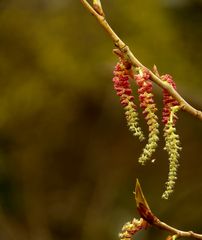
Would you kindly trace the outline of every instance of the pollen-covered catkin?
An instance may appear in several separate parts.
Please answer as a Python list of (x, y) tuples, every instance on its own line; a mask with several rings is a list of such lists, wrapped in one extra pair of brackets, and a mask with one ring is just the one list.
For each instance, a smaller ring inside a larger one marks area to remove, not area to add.
[(160, 140), (158, 136), (159, 132), (158, 127), (159, 127), (157, 114), (156, 116), (155, 112), (157, 111), (156, 104), (155, 106), (152, 90), (152, 83), (150, 80), (150, 76), (147, 70), (146, 70), (142, 68), (138, 68), (137, 70), (138, 74), (135, 77), (136, 82), (139, 88), (138, 87), (138, 92), (139, 96), (140, 106), (143, 110), (143, 114), (146, 120), (148, 126), (149, 134), (148, 138), (148, 142), (143, 150), (143, 152), (139, 159), (139, 161), (143, 166), (147, 160), (151, 159), (152, 155), (155, 151), (158, 144), (156, 143)]
[[(168, 179), (166, 183), (166, 189), (162, 196), (162, 198), (167, 199), (174, 190), (175, 183), (177, 178), (177, 171), (179, 164), (179, 156), (180, 158), (179, 151), (181, 150), (179, 136), (176, 132), (176, 128), (175, 126), (177, 118), (176, 113), (179, 109), (179, 103), (169, 94), (167, 90), (163, 89), (163, 101), (164, 105), (163, 112), (163, 117), (162, 121), (165, 125), (164, 130), (165, 143), (165, 147), (164, 149), (168, 152), (169, 158), (169, 168)], [(162, 76), (162, 80), (166, 81), (176, 90), (176, 86), (171, 76), (167, 74)]]
[(139, 122), (138, 114), (136, 110), (136, 106), (134, 102), (134, 96), (132, 96), (132, 90), (129, 81), (130, 77), (131, 65), (128, 63), (124, 62), (124, 60), (120, 58), (119, 61), (115, 67), (114, 72), (113, 82), (114, 84), (114, 90), (115, 88), (117, 94), (120, 98), (121, 105), (124, 107), (125, 113), (126, 118), (129, 129), (133, 134), (135, 136), (139, 137), (140, 141), (144, 140), (144, 136), (138, 122)]
[(131, 240), (133, 239), (133, 235), (139, 231), (145, 228), (145, 224), (143, 219), (141, 218), (140, 220), (137, 219), (133, 219), (133, 221), (125, 223), (123, 227), (122, 226), (122, 231), (119, 235), (120, 240)]

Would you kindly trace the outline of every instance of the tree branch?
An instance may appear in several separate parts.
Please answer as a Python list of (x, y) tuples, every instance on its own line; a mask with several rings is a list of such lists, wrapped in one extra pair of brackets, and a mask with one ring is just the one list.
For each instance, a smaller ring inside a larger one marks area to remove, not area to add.
[(175, 238), (180, 237), (191, 237), (193, 238), (202, 240), (202, 234), (199, 234), (192, 231), (182, 231), (171, 226), (163, 222), (154, 215), (151, 210), (147, 202), (140, 185), (139, 181), (137, 180), (136, 184), (135, 193), (135, 198), (138, 211), (140, 215), (147, 223), (160, 229), (168, 232), (176, 236), (175, 237)]
[[(104, 11), (102, 15), (97, 11), (89, 4), (87, 0), (81, 0), (81, 2), (84, 6), (98, 21), (108, 34), (114, 43), (117, 48), (123, 53), (125, 58), (135, 67), (142, 67), (146, 69), (149, 71), (151, 78), (152, 81), (162, 88), (165, 89), (179, 102), (181, 109), (191, 114), (201, 120), (202, 120), (202, 111), (198, 110), (193, 107), (187, 102), (185, 100), (175, 89), (173, 89), (171, 85), (166, 82), (161, 80), (156, 74), (149, 69), (144, 66), (133, 54), (129, 48), (119, 37), (113, 30), (106, 20), (104, 16)], [(100, 5), (101, 7), (101, 2)]]

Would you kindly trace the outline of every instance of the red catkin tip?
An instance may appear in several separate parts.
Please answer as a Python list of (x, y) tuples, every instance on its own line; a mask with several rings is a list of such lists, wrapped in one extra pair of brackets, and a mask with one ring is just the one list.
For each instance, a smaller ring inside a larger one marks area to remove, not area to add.
[(130, 72), (129, 65), (129, 64), (124, 63), (124, 62), (120, 57), (120, 60), (115, 67), (114, 72), (113, 82), (114, 84), (114, 88), (117, 94), (120, 98), (121, 103), (123, 106), (127, 106), (126, 105), (129, 100), (133, 100), (134, 98), (132, 95), (132, 90), (129, 81), (130, 75), (129, 70)]
[(138, 117), (138, 113), (136, 111), (136, 106), (134, 102), (134, 96), (132, 95), (132, 91), (131, 86), (129, 81), (133, 74), (132, 73), (131, 64), (125, 61), (121, 58), (119, 58), (119, 61), (115, 67), (113, 74), (114, 74), (113, 81), (115, 90), (117, 95), (119, 96), (121, 105), (123, 106), (125, 111), (125, 115), (129, 129), (133, 134), (134, 135), (139, 137), (140, 141), (144, 140), (144, 137), (140, 127), (139, 126), (138, 121), (139, 121)]
[[(165, 125), (169, 121), (171, 110), (171, 108), (175, 106), (179, 106), (179, 105), (178, 101), (173, 98), (166, 89), (163, 89), (163, 104), (164, 104), (162, 116), (162, 121)], [(162, 76), (161, 75), (161, 79), (165, 81), (171, 85), (174, 89), (176, 89), (176, 85), (171, 75), (167, 74), (166, 74)], [(177, 119), (176, 115), (175, 117), (174, 115), (173, 123), (175, 124)]]

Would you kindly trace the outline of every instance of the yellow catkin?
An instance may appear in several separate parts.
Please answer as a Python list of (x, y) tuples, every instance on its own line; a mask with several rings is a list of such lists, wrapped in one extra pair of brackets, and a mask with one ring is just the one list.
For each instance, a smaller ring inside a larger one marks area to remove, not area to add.
[(144, 136), (142, 131), (140, 127), (139, 126), (139, 121), (138, 114), (135, 110), (135, 104), (133, 102), (129, 101), (127, 105), (127, 106), (124, 107), (125, 113), (126, 118), (128, 127), (129, 127), (129, 129), (133, 134), (135, 136), (139, 137), (139, 140), (142, 141), (144, 140)]
[(176, 132), (176, 130), (174, 122), (174, 113), (175, 113), (177, 109), (176, 107), (172, 107), (171, 109), (171, 113), (170, 118), (164, 128), (165, 146), (164, 150), (165, 149), (168, 153), (169, 157), (169, 168), (168, 179), (166, 183), (166, 189), (162, 196), (163, 199), (168, 199), (170, 195), (174, 190), (175, 182), (177, 178), (177, 170), (179, 165), (179, 161), (178, 160), (180, 155), (179, 154), (180, 149), (181, 151), (179, 136)]
[(137, 232), (144, 228), (145, 227), (144, 220), (142, 218), (139, 220), (134, 218), (133, 221), (125, 223), (123, 227), (122, 226), (122, 231), (119, 235), (120, 240), (132, 240), (133, 235)]
[(147, 160), (151, 159), (152, 155), (155, 151), (158, 145), (157, 142), (159, 141), (159, 137), (158, 136), (159, 132), (158, 128), (159, 126), (158, 122), (158, 118), (155, 113), (156, 109), (154, 104), (148, 104), (148, 105), (144, 111), (145, 114), (146, 112), (146, 116), (145, 118), (149, 127), (149, 130), (148, 141), (142, 152), (141, 156), (139, 158), (139, 164), (140, 162), (143, 166), (145, 164)]

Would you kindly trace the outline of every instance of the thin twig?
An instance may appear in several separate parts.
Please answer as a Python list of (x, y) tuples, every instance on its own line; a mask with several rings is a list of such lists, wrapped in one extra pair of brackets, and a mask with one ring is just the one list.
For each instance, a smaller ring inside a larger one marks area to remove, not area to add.
[(173, 89), (171, 85), (166, 82), (161, 80), (158, 76), (149, 69), (144, 66), (133, 54), (129, 48), (119, 37), (113, 30), (106, 20), (105, 16), (104, 18), (104, 12), (102, 16), (89, 4), (87, 0), (81, 0), (81, 2), (88, 11), (95, 17), (111, 38), (117, 48), (123, 53), (125, 57), (133, 66), (138, 67), (142, 67), (148, 70), (150, 74), (151, 78), (152, 81), (162, 88), (165, 89), (179, 102), (181, 109), (185, 111), (202, 120), (202, 111), (198, 110), (193, 107), (187, 102), (184, 99), (175, 89)]
[(174, 235), (176, 235), (176, 237), (191, 237), (193, 238), (202, 240), (202, 234), (199, 234), (192, 231), (182, 231), (167, 224), (158, 219), (153, 213), (150, 208), (144, 195), (139, 182), (138, 179), (136, 183), (135, 194), (135, 198), (138, 211), (140, 215), (147, 223), (160, 229), (168, 232)]

